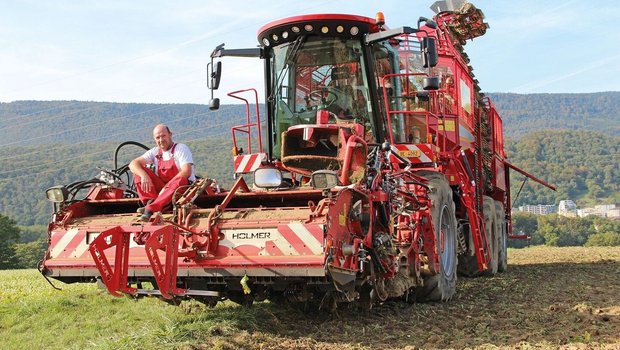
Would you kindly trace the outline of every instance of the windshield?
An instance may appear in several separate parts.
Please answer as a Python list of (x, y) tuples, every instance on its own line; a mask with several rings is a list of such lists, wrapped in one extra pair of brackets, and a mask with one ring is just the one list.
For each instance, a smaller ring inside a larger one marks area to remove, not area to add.
[(330, 123), (353, 122), (364, 125), (367, 133), (371, 133), (371, 109), (367, 77), (362, 73), (366, 70), (362, 57), (362, 49), (360, 40), (349, 40), (341, 38), (312, 37), (306, 39), (302, 37), (297, 41), (273, 48), (271, 80), (273, 94), (275, 142), (273, 152), (274, 156), (279, 157), (281, 144), (281, 134), (293, 125), (306, 124), (315, 124), (317, 111), (326, 110), (330, 112)]

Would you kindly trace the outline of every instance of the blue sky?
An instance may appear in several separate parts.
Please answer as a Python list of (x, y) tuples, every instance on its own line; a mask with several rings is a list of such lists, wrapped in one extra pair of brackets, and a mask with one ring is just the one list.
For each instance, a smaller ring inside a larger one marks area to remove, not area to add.
[[(169, 103), (208, 103), (209, 93), (206, 87), (206, 65), (213, 48), (224, 41), (230, 49), (257, 46), (256, 32), (264, 24), (274, 19), (306, 13), (349, 13), (373, 17), (377, 11), (384, 11), (388, 27), (415, 26), (418, 16), (431, 16), (430, 1), (351, 1), (334, 0), (328, 1), (259, 0), (255, 1), (144, 1), (0, 0), (0, 102), (23, 100), (70, 100)], [(615, 1), (531, 1), (480, 0), (472, 2), (484, 11), (490, 27), (486, 35), (467, 43), (466, 48), (483, 91), (493, 92), (538, 93), (620, 91), (620, 33), (617, 22), (620, 17), (620, 5)], [(224, 62), (224, 73), (219, 95), (224, 96), (226, 91), (262, 86), (262, 67), (257, 60), (226, 58)]]

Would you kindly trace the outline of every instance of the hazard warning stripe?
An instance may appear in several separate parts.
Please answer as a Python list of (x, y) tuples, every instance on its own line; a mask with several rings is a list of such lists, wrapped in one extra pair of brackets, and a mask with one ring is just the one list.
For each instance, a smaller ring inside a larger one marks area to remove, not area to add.
[(262, 160), (266, 159), (266, 153), (254, 153), (256, 154), (240, 155), (234, 157), (234, 173), (248, 173), (253, 171), (257, 169), (260, 165)]
[(79, 229), (74, 228), (66, 231), (67, 232), (61, 232), (55, 231), (52, 235), (51, 243), (53, 247), (50, 252), (50, 257), (53, 258), (58, 257), (65, 249), (75, 236)]
[(76, 250), (80, 248), (80, 244), (81, 245), (86, 248), (85, 239), (86, 232), (84, 231), (78, 231), (73, 235), (73, 239), (67, 244), (63, 252), (59, 252), (58, 257), (65, 258), (71, 256)]
[[(79, 230), (75, 227), (64, 232), (60, 231), (56, 231), (52, 233), (50, 258), (81, 258), (90, 256), (90, 253), (88, 252), (89, 244), (86, 243), (86, 236), (90, 233), (87, 231)], [(129, 249), (137, 247), (142, 249), (144, 248), (133, 241), (133, 232), (130, 235), (130, 242)], [(99, 235), (96, 233), (90, 232), (92, 241)]]
[[(306, 245), (310, 249), (313, 254), (321, 254), (323, 251), (322, 243), (322, 239), (319, 240), (308, 228), (309, 227), (299, 222), (297, 223), (292, 223), (288, 225)], [(312, 225), (316, 227), (318, 226)]]
[[(313, 255), (314, 253), (310, 247), (302, 240), (300, 236), (301, 236), (300, 232), (295, 232), (293, 228), (288, 225), (279, 225), (278, 230), (282, 235), (300, 255)], [(310, 236), (306, 232), (306, 236)]]

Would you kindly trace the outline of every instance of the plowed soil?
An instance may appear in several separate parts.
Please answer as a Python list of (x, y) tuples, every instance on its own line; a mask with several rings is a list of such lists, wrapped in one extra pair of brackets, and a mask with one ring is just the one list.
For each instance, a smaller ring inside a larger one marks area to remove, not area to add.
[(410, 304), (403, 302), (390, 302), (366, 312), (341, 308), (334, 314), (321, 313), (309, 314), (293, 309), (284, 310), (265, 303), (255, 305), (252, 312), (260, 312), (260, 322), (235, 329), (212, 329), (208, 341), (187, 348), (207, 348), (216, 347), (226, 349), (247, 348), (274, 349), (347, 349), (496, 348), (520, 349), (543, 348), (595, 348), (620, 349), (620, 248), (559, 248), (536, 247), (509, 251), (509, 271), (492, 277), (459, 278), (457, 295), (448, 303)]

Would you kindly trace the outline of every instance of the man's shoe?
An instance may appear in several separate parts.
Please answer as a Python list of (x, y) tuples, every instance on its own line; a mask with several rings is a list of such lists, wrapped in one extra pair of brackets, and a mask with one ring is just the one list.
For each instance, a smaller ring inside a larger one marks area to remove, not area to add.
[(148, 222), (153, 214), (153, 212), (147, 209), (145, 209), (143, 213), (140, 217), (140, 221), (147, 222)]
[[(136, 212), (140, 214), (143, 214), (145, 210), (145, 207), (141, 207), (139, 208), (138, 208)], [(152, 203), (153, 201), (153, 199), (149, 199), (144, 205), (146, 206)]]

